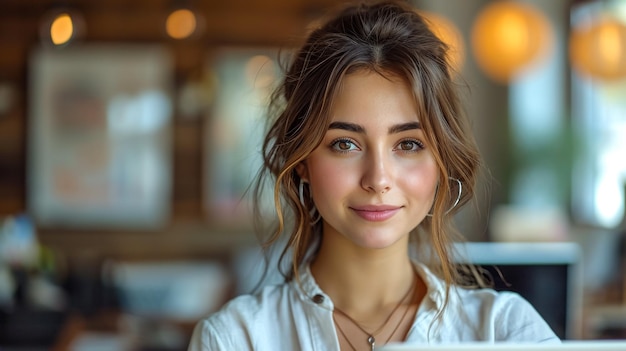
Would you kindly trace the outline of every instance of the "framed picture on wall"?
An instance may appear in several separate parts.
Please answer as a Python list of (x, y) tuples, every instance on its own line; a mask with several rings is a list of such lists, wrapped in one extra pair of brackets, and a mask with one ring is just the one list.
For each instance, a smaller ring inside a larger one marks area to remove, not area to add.
[[(252, 184), (262, 164), (261, 149), (263, 138), (267, 125), (267, 108), (271, 94), (281, 76), (278, 61), (278, 50), (267, 48), (237, 48), (235, 49), (223, 49), (211, 55), (207, 65), (215, 80), (214, 97), (205, 128), (205, 207), (208, 217), (213, 221), (227, 226), (244, 227), (251, 223), (252, 205)], [(268, 210), (273, 207), (272, 192), (268, 190), (264, 202)]]
[(159, 227), (169, 219), (172, 169), (170, 132), (172, 117), (171, 85), (172, 81), (172, 60), (167, 50), (157, 46), (88, 45), (60, 50), (41, 49), (32, 53), (29, 65), (29, 102), (28, 209), (37, 224), (46, 227), (98, 228), (107, 229), (126, 228), (149, 229)]

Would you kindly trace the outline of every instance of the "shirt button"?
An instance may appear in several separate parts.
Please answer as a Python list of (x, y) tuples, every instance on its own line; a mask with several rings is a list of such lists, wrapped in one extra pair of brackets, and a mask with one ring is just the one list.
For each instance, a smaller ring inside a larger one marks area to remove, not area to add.
[(317, 294), (312, 297), (312, 301), (317, 304), (320, 304), (324, 302), (324, 296), (320, 294)]

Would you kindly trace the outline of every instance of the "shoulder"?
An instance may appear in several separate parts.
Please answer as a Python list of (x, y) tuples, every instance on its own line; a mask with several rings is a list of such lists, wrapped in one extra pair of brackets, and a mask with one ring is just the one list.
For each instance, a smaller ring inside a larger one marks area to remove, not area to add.
[(451, 290), (452, 294), (456, 294), (461, 302), (465, 304), (476, 305), (480, 305), (483, 307), (489, 307), (499, 309), (507, 309), (519, 305), (523, 305), (528, 302), (517, 293), (506, 291), (499, 292), (493, 289), (487, 288), (482, 288), (474, 289), (468, 288), (456, 287)]
[(240, 350), (253, 349), (252, 340), (255, 340), (254, 334), (260, 332), (276, 318), (276, 314), (280, 307), (289, 300), (290, 284), (264, 287), (259, 293), (252, 295), (241, 295), (228, 302), (218, 311), (197, 323), (193, 333), (189, 347), (189, 351), (211, 350)]
[(492, 289), (485, 288), (479, 289), (470, 289), (458, 287), (451, 289), (450, 301), (458, 305), (463, 306), (464, 310), (475, 314), (479, 314), (493, 318), (506, 318), (513, 313), (520, 314), (531, 314), (536, 313), (531, 305), (522, 297), (517, 293), (506, 291), (499, 292)]
[(552, 341), (559, 341), (552, 330), (532, 305), (525, 299), (517, 293), (506, 291), (498, 292), (492, 289), (472, 289), (456, 288), (451, 291), (450, 301), (457, 301), (450, 306), (455, 306), (457, 311), (462, 309), (467, 318), (483, 328), (496, 341), (537, 342)]
[(248, 294), (239, 296), (228, 302), (219, 312), (215, 313), (212, 317), (217, 319), (222, 318), (243, 319), (248, 320), (264, 313), (269, 312), (278, 305), (289, 299), (292, 293), (292, 285), (286, 283), (277, 285), (267, 286), (255, 294)]
[[(469, 289), (457, 286), (451, 286), (446, 296), (447, 286), (445, 282), (434, 274), (425, 265), (417, 263), (417, 267), (428, 288), (426, 299), (420, 308), (421, 316), (431, 316), (433, 321), (443, 317), (436, 324), (427, 324), (429, 330), (431, 325), (437, 325), (442, 328), (435, 338), (443, 342), (452, 340), (465, 341), (482, 341), (533, 342), (560, 341), (553, 331), (530, 303), (517, 293), (505, 291), (499, 292), (492, 289)], [(416, 336), (416, 338), (428, 339), (427, 335)], [(416, 323), (429, 319), (417, 318)]]

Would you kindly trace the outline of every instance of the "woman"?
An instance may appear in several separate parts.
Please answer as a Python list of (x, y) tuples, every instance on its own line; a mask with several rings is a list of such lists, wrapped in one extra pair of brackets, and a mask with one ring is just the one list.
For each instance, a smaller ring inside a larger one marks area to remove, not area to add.
[[(278, 112), (264, 142), (265, 171), (275, 180), (274, 196), (280, 226), (265, 243), (270, 244), (287, 235), (287, 245), (282, 257), (292, 262), (285, 284), (263, 288), (258, 294), (238, 297), (196, 327), (189, 350), (363, 350), (394, 342), (423, 342), (512, 341), (537, 342), (559, 340), (530, 304), (516, 294), (464, 288), (468, 275), (460, 274), (451, 257), (452, 232), (449, 223), (453, 214), (472, 197), (480, 159), (474, 141), (463, 118), (444, 44), (430, 31), (422, 18), (404, 3), (383, 3), (348, 7), (310, 34), (302, 48), (297, 51), (275, 96), (273, 110)], [(409, 255), (410, 236), (416, 240), (417, 261)], [(262, 191), (263, 178), (257, 184), (258, 195)]]

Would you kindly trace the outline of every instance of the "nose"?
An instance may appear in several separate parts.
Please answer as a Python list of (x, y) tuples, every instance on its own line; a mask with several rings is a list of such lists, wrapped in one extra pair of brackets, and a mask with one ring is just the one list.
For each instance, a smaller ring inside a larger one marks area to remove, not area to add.
[(384, 194), (390, 190), (392, 185), (392, 178), (393, 171), (391, 167), (392, 163), (391, 156), (387, 155), (383, 152), (377, 152), (369, 154), (364, 165), (364, 170), (361, 182), (362, 188), (369, 192), (373, 192), (377, 194)]

